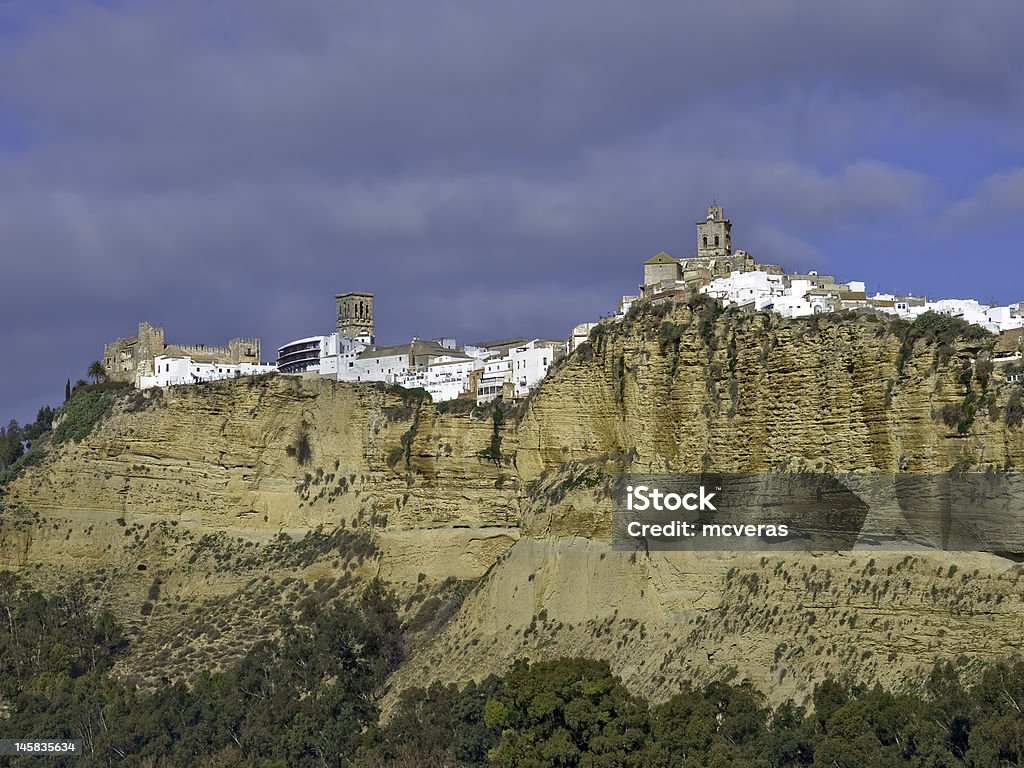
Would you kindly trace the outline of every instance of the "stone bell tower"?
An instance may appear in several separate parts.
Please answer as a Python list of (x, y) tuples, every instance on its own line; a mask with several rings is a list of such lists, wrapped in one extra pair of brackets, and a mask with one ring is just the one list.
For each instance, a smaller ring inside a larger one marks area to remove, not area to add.
[(731, 256), (731, 222), (724, 216), (723, 207), (713, 203), (708, 209), (706, 219), (697, 223), (697, 258), (704, 258)]
[(337, 317), (337, 332), (340, 337), (365, 340), (367, 344), (373, 342), (374, 330), (373, 307), (374, 295), (370, 293), (351, 292), (336, 295)]

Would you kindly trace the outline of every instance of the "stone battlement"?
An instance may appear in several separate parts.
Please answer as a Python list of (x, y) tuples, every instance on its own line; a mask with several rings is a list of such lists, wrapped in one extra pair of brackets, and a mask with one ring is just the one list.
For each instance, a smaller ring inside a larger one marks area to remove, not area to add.
[(261, 343), (258, 337), (231, 338), (226, 345), (188, 344), (169, 344), (165, 342), (164, 329), (141, 321), (135, 336), (118, 339), (105, 345), (103, 362), (108, 378), (135, 383), (140, 376), (153, 376), (154, 358), (158, 355), (177, 357), (190, 357), (199, 362), (233, 364), (248, 363), (259, 364), (261, 360)]

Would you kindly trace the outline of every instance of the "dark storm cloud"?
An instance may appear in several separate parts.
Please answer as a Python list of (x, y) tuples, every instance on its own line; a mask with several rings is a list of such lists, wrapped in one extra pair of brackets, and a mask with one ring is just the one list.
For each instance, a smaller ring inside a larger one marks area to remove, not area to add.
[[(761, 259), (804, 269), (820, 265), (850, 278), (907, 280), (918, 267), (921, 290), (954, 292), (962, 286), (933, 265), (946, 233), (986, 208), (1019, 211), (1013, 157), (1022, 115), (1024, 55), (1017, 41), (1024, 14), (1019, 2), (754, 2), (372, 3), (183, 0), (179, 2), (25, 2), (0, 5), (0, 278), (4, 292), (0, 405), (21, 419), (58, 396), (66, 376), (77, 377), (112, 336), (130, 334), (140, 318), (166, 325), (170, 340), (219, 342), (233, 335), (260, 334), (268, 351), (285, 340), (331, 329), (333, 292), (349, 289), (376, 291), (381, 340), (445, 334), (465, 339), (511, 335), (565, 335), (572, 325), (612, 310), (617, 296), (635, 291), (642, 259), (662, 248), (683, 256), (693, 245), (693, 223), (712, 196), (727, 204), (737, 243)], [(972, 152), (943, 134), (953, 124), (966, 139), (1006, 153), (1003, 167), (965, 168), (975, 181), (968, 190), (951, 190), (942, 159)], [(831, 245), (866, 231), (879, 235), (864, 260)], [(903, 163), (900, 148), (922, 146), (941, 161)], [(891, 252), (909, 237), (928, 244), (928, 269), (922, 252)]]

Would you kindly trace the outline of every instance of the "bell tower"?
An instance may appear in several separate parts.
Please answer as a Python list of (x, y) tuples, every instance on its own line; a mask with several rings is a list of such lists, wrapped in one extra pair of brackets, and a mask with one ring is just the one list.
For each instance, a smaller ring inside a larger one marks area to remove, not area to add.
[(374, 330), (373, 307), (374, 295), (370, 293), (351, 292), (336, 295), (337, 319), (337, 332), (339, 337), (363, 340), (367, 343), (373, 343)]
[(697, 258), (706, 258), (726, 256), (731, 256), (731, 223), (724, 215), (723, 207), (713, 203), (708, 209), (706, 219), (697, 223)]

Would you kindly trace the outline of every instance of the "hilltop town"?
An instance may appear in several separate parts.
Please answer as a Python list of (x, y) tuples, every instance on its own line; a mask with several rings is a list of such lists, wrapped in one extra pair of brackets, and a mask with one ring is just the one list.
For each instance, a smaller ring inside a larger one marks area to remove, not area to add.
[(727, 306), (746, 313), (769, 311), (791, 319), (843, 311), (872, 312), (912, 320), (927, 312), (959, 318), (998, 335), (995, 362), (1019, 360), (1024, 350), (1024, 301), (1006, 306), (989, 306), (972, 299), (930, 300), (922, 296), (877, 293), (868, 297), (864, 281), (837, 282), (836, 277), (815, 272), (787, 274), (780, 266), (758, 263), (747, 251), (731, 248), (731, 222), (720, 205), (712, 204), (703, 220), (696, 222), (696, 250), (692, 256), (677, 259), (662, 251), (643, 262), (643, 281), (637, 294), (621, 296), (615, 312), (600, 320), (576, 324), (566, 339), (513, 338), (457, 344), (455, 338), (414, 339), (402, 344), (380, 345), (374, 334), (374, 294), (354, 292), (336, 294), (336, 329), (328, 334), (306, 336), (279, 347), (275, 363), (262, 362), (260, 338), (234, 338), (225, 345), (166, 344), (163, 329), (142, 321), (135, 335), (106, 344), (102, 361), (108, 379), (130, 382), (141, 389), (188, 384), (269, 373), (360, 382), (381, 382), (427, 391), (435, 402), (469, 398), (480, 405), (498, 398), (508, 401), (523, 398), (539, 385), (553, 364), (587, 341), (596, 325), (621, 320), (634, 305), (704, 294)]

